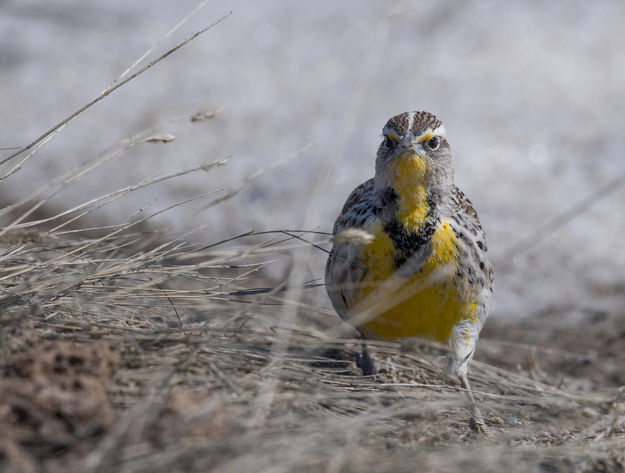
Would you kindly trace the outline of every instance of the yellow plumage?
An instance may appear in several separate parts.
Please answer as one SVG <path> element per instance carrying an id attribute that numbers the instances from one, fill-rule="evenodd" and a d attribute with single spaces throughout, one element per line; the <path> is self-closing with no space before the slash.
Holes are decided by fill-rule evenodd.
<path id="1" fill-rule="evenodd" d="M 353 310 L 353 317 L 358 317 L 359 312 L 369 309 L 364 322 L 359 326 L 368 337 L 391 341 L 402 338 L 417 337 L 432 339 L 441 342 L 447 342 L 451 334 L 453 326 L 461 320 L 472 316 L 476 303 L 463 301 L 452 281 L 456 268 L 456 238 L 448 223 L 439 224 L 432 239 L 432 251 L 420 270 L 409 278 L 398 276 L 393 280 L 395 269 L 393 263 L 395 249 L 389 236 L 382 231 L 374 232 L 374 240 L 363 249 L 361 263 L 367 275 L 362 281 L 362 287 Z"/>
<path id="2" fill-rule="evenodd" d="M 404 153 L 397 160 L 392 163 L 390 179 L 398 196 L 398 206 L 397 217 L 400 223 L 408 230 L 416 230 L 425 222 L 429 208 L 427 201 L 427 194 L 424 182 L 426 167 L 424 160 L 414 153 Z"/>

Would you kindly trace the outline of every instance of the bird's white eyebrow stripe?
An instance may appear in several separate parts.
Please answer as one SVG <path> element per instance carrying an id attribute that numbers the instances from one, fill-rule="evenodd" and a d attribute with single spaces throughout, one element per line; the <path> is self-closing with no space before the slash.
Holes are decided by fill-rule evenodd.
<path id="1" fill-rule="evenodd" d="M 435 135 L 440 136 L 444 138 L 446 137 L 446 131 L 445 127 L 441 124 L 435 129 L 434 129 L 432 133 Z"/>

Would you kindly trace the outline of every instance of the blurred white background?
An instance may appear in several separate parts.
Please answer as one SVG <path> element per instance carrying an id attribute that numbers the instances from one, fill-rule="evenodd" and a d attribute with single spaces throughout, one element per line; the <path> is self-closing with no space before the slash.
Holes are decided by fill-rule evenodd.
<path id="1" fill-rule="evenodd" d="M 0 185 L 2 203 L 11 203 L 54 177 L 144 129 L 199 110 L 221 108 L 221 115 L 212 121 L 163 127 L 178 138 L 172 144 L 141 144 L 51 199 L 52 206 L 60 210 L 151 176 L 230 156 L 229 165 L 138 192 L 96 214 L 101 221 L 124 221 L 157 197 L 154 210 L 208 191 L 234 188 L 259 169 L 267 168 L 264 175 L 253 180 L 249 188 L 230 201 L 190 217 L 186 207 L 164 215 L 160 222 L 181 221 L 192 227 L 211 224 L 203 236 L 208 242 L 248 230 L 299 228 L 329 230 L 350 190 L 373 175 L 373 162 L 382 127 L 390 116 L 412 109 L 432 111 L 445 123 L 457 166 L 456 182 L 475 203 L 488 235 L 491 256 L 496 265 L 496 302 L 493 314 L 502 318 L 552 314 L 552 319 L 595 318 L 605 311 L 621 311 L 625 298 L 625 185 L 531 248 L 524 246 L 511 257 L 508 250 L 615 178 L 625 175 L 625 3 L 616 1 L 443 2 L 432 0 L 410 2 L 370 1 L 265 2 L 213 0 L 156 50 L 160 52 L 232 10 L 231 17 L 87 111 L 59 134 L 16 174 Z M 98 94 L 198 4 L 198 0 L 109 1 L 105 2 L 0 0 L 0 148 L 23 146 Z M 325 256 L 320 251 L 312 265 L 320 278 Z"/>

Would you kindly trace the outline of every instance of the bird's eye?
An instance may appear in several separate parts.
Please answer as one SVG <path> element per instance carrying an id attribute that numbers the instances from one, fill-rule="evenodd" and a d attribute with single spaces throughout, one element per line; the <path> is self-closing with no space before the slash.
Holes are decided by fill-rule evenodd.
<path id="1" fill-rule="evenodd" d="M 386 136 L 384 140 L 383 145 L 388 148 L 389 148 L 393 147 L 394 143 L 395 143 L 393 139 L 387 136 Z"/>
<path id="2" fill-rule="evenodd" d="M 440 138 L 435 136 L 430 139 L 426 141 L 426 146 L 432 151 L 438 149 L 440 145 Z"/>

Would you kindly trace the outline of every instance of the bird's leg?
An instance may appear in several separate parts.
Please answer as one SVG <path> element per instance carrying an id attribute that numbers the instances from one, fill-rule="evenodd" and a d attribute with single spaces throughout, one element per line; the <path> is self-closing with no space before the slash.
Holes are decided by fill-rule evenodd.
<path id="1" fill-rule="evenodd" d="M 374 363 L 367 349 L 366 344 L 362 343 L 362 354 L 357 354 L 356 362 L 358 366 L 362 369 L 363 376 L 372 376 L 378 374 Z"/>
<path id="2" fill-rule="evenodd" d="M 471 412 L 473 423 L 472 428 L 478 432 L 487 433 L 486 425 L 484 421 L 481 413 L 476 403 L 473 395 L 465 372 L 458 375 L 461 386 L 465 391 L 471 405 Z"/>

